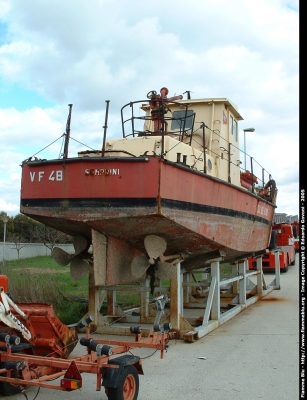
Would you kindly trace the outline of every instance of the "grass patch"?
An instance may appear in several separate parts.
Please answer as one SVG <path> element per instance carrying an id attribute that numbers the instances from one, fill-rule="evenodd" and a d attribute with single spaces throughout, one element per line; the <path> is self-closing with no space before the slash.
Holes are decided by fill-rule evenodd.
<path id="1" fill-rule="evenodd" d="M 32 258 L 6 261 L 5 266 L 2 266 L 1 273 L 7 275 L 8 279 L 8 290 L 14 302 L 19 303 L 44 303 L 51 304 L 54 308 L 56 313 L 61 321 L 66 324 L 76 323 L 84 316 L 87 311 L 88 307 L 87 303 L 82 303 L 71 299 L 71 296 L 87 298 L 88 294 L 88 276 L 79 281 L 73 281 L 70 276 L 70 271 L 69 266 L 65 267 L 58 266 L 51 256 L 44 256 Z"/>
<path id="2" fill-rule="evenodd" d="M 231 275 L 232 271 L 232 267 L 231 264 L 227 263 L 223 264 L 221 264 L 220 267 L 220 276 L 223 277 L 230 275 Z"/>
<path id="3" fill-rule="evenodd" d="M 62 267 L 57 264 L 56 263 L 52 257 L 48 256 L 37 256 L 39 257 L 21 259 L 15 260 L 6 260 L 4 266 L 1 265 L 1 273 L 5 272 L 5 273 L 13 269 L 35 268 L 40 269 L 42 268 L 45 269 L 49 267 L 53 269 L 54 270 L 63 270 L 63 268 L 68 268 L 66 267 Z"/>
<path id="4" fill-rule="evenodd" d="M 79 281 L 73 281 L 70 276 L 70 270 L 69 266 L 63 267 L 59 266 L 50 256 L 41 256 L 39 257 L 7 261 L 2 269 L 1 273 L 7 275 L 9 280 L 9 291 L 13 296 L 17 282 L 24 282 L 25 288 L 30 287 L 33 283 L 38 282 L 38 284 L 43 285 L 44 289 L 48 292 L 50 289 L 58 294 L 61 293 L 65 296 L 70 296 L 72 293 L 74 296 L 87 297 L 88 295 L 88 275 Z M 33 297 L 33 301 L 39 301 L 39 299 L 35 300 Z M 14 294 L 19 295 L 18 292 Z"/>

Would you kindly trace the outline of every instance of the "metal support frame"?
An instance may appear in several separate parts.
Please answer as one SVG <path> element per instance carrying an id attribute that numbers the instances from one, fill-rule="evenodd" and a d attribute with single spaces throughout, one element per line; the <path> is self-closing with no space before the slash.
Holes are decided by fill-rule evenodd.
<path id="1" fill-rule="evenodd" d="M 232 318 L 244 309 L 253 304 L 258 300 L 270 293 L 272 290 L 281 288 L 276 283 L 280 274 L 279 263 L 276 269 L 276 279 L 269 285 L 265 284 L 262 268 L 262 256 L 257 259 L 257 271 L 248 271 L 248 263 L 246 258 L 238 261 L 232 265 L 232 276 L 227 279 L 220 280 L 220 260 L 211 261 L 211 281 L 208 298 L 205 307 L 203 320 L 201 325 L 186 333 L 182 332 L 184 340 L 191 342 L 197 340 Z M 228 304 L 228 309 L 222 313 L 222 304 L 224 298 L 229 298 L 230 294 L 232 299 Z M 256 274 L 256 284 L 249 278 Z M 227 289 L 222 293 L 223 288 Z"/>
<path id="2" fill-rule="evenodd" d="M 230 319 L 249 306 L 268 294 L 273 290 L 280 289 L 280 279 L 279 250 L 275 251 L 275 279 L 269 284 L 265 283 L 262 267 L 262 256 L 257 257 L 257 269 L 253 271 L 248 271 L 248 262 L 246 258 L 239 260 L 232 265 L 231 276 L 221 280 L 220 271 L 220 262 L 224 259 L 221 257 L 211 260 L 210 265 L 211 281 L 197 282 L 194 275 L 195 271 L 182 273 L 180 262 L 177 265 L 176 271 L 170 282 L 170 287 L 155 286 L 154 295 L 169 294 L 170 300 L 170 308 L 163 313 L 163 322 L 170 322 L 174 330 L 178 332 L 178 337 L 190 342 L 202 337 Z M 115 322 L 150 324 L 154 322 L 156 314 L 150 303 L 150 288 L 148 279 L 143 280 L 138 287 L 140 295 L 140 305 L 134 308 L 137 312 L 133 316 L 130 310 L 124 311 L 116 304 L 116 291 L 136 291 L 135 285 L 113 286 L 105 286 L 106 267 L 102 261 L 106 246 L 100 237 L 100 247 L 95 246 L 94 259 L 94 270 L 90 273 L 89 304 L 89 314 L 94 316 L 94 321 L 98 332 L 124 335 L 129 334 L 129 328 Z M 107 299 L 108 307 L 108 316 L 102 316 L 99 311 L 104 299 Z M 203 310 L 203 315 L 197 318 L 189 315 L 189 309 Z M 193 288 L 202 294 L 196 299 L 193 295 Z M 103 269 L 99 273 L 95 270 L 98 268 Z M 256 276 L 256 283 L 252 280 L 253 276 Z M 196 321 L 201 322 L 196 326 Z"/>

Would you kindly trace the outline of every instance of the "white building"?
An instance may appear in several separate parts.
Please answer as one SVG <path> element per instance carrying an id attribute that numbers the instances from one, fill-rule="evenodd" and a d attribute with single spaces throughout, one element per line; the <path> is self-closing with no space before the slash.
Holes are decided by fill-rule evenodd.
<path id="1" fill-rule="evenodd" d="M 295 221 L 298 221 L 299 219 L 298 215 L 293 215 L 295 216 L 288 215 L 284 213 L 275 213 L 273 221 L 275 223 L 291 223 Z"/>

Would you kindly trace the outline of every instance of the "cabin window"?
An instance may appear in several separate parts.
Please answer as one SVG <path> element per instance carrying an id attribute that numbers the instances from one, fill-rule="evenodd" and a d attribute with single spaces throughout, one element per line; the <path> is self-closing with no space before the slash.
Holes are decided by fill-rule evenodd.
<path id="1" fill-rule="evenodd" d="M 233 118 L 234 117 L 230 116 L 230 124 L 229 129 L 231 134 L 233 134 Z"/>
<path id="2" fill-rule="evenodd" d="M 187 110 L 187 113 L 184 109 L 183 111 L 174 111 L 173 114 L 172 118 L 171 130 L 175 130 L 182 129 L 185 127 L 185 129 L 191 129 L 193 125 L 193 119 L 194 111 L 192 110 Z M 186 121 L 184 126 L 184 119 L 186 115 Z"/>
<path id="3" fill-rule="evenodd" d="M 234 116 L 230 116 L 230 124 L 229 128 L 230 132 L 233 136 L 235 141 L 238 141 L 238 122 L 232 117 Z"/>
<path id="4" fill-rule="evenodd" d="M 238 141 L 238 123 L 235 119 L 233 125 L 233 133 L 235 141 Z"/>

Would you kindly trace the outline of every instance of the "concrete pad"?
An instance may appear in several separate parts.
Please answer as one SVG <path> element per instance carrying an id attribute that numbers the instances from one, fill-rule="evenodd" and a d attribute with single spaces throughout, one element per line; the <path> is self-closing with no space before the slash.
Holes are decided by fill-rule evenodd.
<path id="1" fill-rule="evenodd" d="M 188 399 L 199 400 L 254 400 L 258 399 L 273 400 L 292 400 L 299 398 L 299 263 L 297 254 L 296 266 L 290 266 L 288 272 L 281 275 L 281 290 L 275 290 L 218 328 L 194 343 L 187 343 L 182 340 L 172 340 L 163 360 L 159 358 L 160 352 L 149 349 L 136 349 L 130 352 L 143 358 L 144 375 L 140 377 L 140 388 L 138 400 L 184 400 Z M 77 391 L 65 392 L 41 389 L 37 398 L 48 400 L 85 400 L 108 399 L 104 391 L 96 392 L 96 376 L 83 373 L 83 388 Z M 30 386 L 25 390 L 29 399 L 35 397 L 38 389 Z M 97 338 L 106 337 L 115 340 L 133 340 L 133 338 L 97 335 Z M 84 348 L 78 345 L 72 355 L 84 354 Z M 21 400 L 25 397 L 21 394 L 9 398 L 13 400 Z M 273 279 L 273 275 L 265 274 L 265 279 L 269 282 Z"/>

